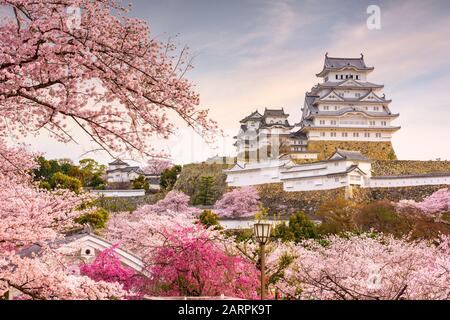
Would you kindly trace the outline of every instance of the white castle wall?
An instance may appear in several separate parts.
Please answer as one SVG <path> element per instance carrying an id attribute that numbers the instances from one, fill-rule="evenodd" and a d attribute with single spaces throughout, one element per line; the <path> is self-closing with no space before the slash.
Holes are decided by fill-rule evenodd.
<path id="1" fill-rule="evenodd" d="M 358 167 L 367 175 L 365 175 L 356 170 L 346 173 L 341 173 L 355 163 L 351 161 L 325 161 L 317 163 L 294 166 L 290 166 L 264 167 L 264 163 L 256 165 L 260 168 L 227 171 L 227 182 L 229 186 L 238 187 L 272 183 L 282 182 L 284 191 L 303 191 L 326 190 L 355 185 L 366 188 L 379 188 L 388 187 L 392 188 L 409 186 L 438 185 L 450 184 L 450 173 L 422 176 L 371 177 L 371 163 L 362 161 L 358 163 Z"/>
<path id="2" fill-rule="evenodd" d="M 91 190 L 90 192 L 97 195 L 107 197 L 128 197 L 145 196 L 145 190 L 143 189 L 136 189 L 134 190 Z"/>
<path id="3" fill-rule="evenodd" d="M 410 186 L 433 185 L 450 184 L 450 172 L 449 174 L 438 176 L 429 176 L 425 177 L 415 176 L 410 176 L 382 178 L 372 177 L 369 181 L 368 185 L 366 187 L 376 188 L 381 187 L 399 187 Z"/>

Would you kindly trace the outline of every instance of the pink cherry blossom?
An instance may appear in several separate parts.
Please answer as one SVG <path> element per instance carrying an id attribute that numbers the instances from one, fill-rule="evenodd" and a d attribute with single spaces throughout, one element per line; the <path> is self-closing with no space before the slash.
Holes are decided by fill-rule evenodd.
<path id="1" fill-rule="evenodd" d="M 199 108 L 199 95 L 195 92 L 191 83 L 183 77 L 186 71 L 192 68 L 186 47 L 178 53 L 173 42 L 164 43 L 151 38 L 150 28 L 145 21 L 128 16 L 128 9 L 118 1 L 112 0 L 89 1 L 85 0 L 49 1 L 0 0 L 0 7 L 12 14 L 3 17 L 0 26 L 0 125 L 0 131 L 23 135 L 45 129 L 58 139 L 65 142 L 78 139 L 66 130 L 69 124 L 78 126 L 100 148 L 110 152 L 119 152 L 137 150 L 150 156 L 154 151 L 148 143 L 150 136 L 168 137 L 173 130 L 173 117 L 180 118 L 196 131 L 206 138 L 211 137 L 217 126 L 208 116 L 208 110 Z M 77 8 L 75 18 L 70 8 Z"/>
<path id="2" fill-rule="evenodd" d="M 444 212 L 449 213 L 450 211 L 450 190 L 446 187 L 435 192 L 420 202 L 417 202 L 413 200 L 402 200 L 397 204 L 397 208 L 401 209 L 406 208 L 414 208 L 419 210 L 426 214 L 431 215 L 436 215 Z"/>
<path id="3" fill-rule="evenodd" d="M 214 210 L 215 213 L 222 217 L 245 217 L 252 216 L 256 213 L 258 209 L 259 197 L 258 193 L 256 189 L 252 187 L 244 187 L 240 188 L 236 188 L 231 191 L 224 194 L 221 199 L 218 200 L 215 205 Z"/>

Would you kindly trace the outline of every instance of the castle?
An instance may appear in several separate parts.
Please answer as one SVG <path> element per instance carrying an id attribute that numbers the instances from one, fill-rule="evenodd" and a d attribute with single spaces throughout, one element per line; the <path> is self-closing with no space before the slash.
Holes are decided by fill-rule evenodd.
<path id="1" fill-rule="evenodd" d="M 240 121 L 241 125 L 235 144 L 237 148 L 238 160 L 242 162 L 260 161 L 264 159 L 275 158 L 284 154 L 289 154 L 292 158 L 301 159 L 316 159 L 324 158 L 321 151 L 329 145 L 335 147 L 328 151 L 327 157 L 338 148 L 348 148 L 349 145 L 364 146 L 370 145 L 372 149 L 376 149 L 380 146 L 389 148 L 386 158 L 395 158 L 391 145 L 391 136 L 401 127 L 393 125 L 392 121 L 398 118 L 399 114 L 392 113 L 389 107 L 390 101 L 382 93 L 383 85 L 369 82 L 367 77 L 375 68 L 366 66 L 363 54 L 358 58 L 336 58 L 330 57 L 326 54 L 322 71 L 315 75 L 323 80 L 306 93 L 300 122 L 294 125 L 289 125 L 288 116 L 283 109 L 265 109 L 262 115 L 257 110 Z M 375 157 L 369 150 L 360 150 L 370 157 Z"/>
<path id="2" fill-rule="evenodd" d="M 240 130 L 236 137 L 237 161 L 234 167 L 225 170 L 228 186 L 237 187 L 262 184 L 282 183 L 284 191 L 305 191 L 334 189 L 344 187 L 349 190 L 354 186 L 365 188 L 385 188 L 424 185 L 444 185 L 450 183 L 450 172 L 446 172 L 392 176 L 372 176 L 372 160 L 395 160 L 396 158 L 391 142 L 392 135 L 401 128 L 392 123 L 400 114 L 391 112 L 389 106 L 391 102 L 382 93 L 383 85 L 369 82 L 368 75 L 375 69 L 365 64 L 363 54 L 358 58 L 332 58 L 326 54 L 322 71 L 315 75 L 323 80 L 306 93 L 300 122 L 294 125 L 289 124 L 288 116 L 283 109 L 265 109 L 262 114 L 256 110 L 240 121 Z"/>

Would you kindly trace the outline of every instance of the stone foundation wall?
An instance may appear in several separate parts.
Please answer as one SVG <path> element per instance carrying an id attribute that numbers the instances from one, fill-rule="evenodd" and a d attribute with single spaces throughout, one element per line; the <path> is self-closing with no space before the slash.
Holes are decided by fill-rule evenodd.
<path id="1" fill-rule="evenodd" d="M 267 208 L 270 214 L 290 215 L 296 211 L 301 210 L 309 214 L 314 214 L 321 204 L 337 197 L 344 197 L 346 192 L 345 188 L 334 189 L 330 190 L 289 192 L 284 191 L 281 183 L 276 183 L 272 184 L 267 184 L 255 186 L 259 194 L 261 203 Z"/>
<path id="2" fill-rule="evenodd" d="M 318 152 L 318 160 L 322 160 L 326 159 L 334 153 L 338 148 L 346 150 L 356 150 L 361 151 L 365 155 L 371 159 L 378 160 L 396 160 L 397 158 L 394 150 L 392 146 L 391 142 L 373 142 L 351 141 L 309 141 L 307 149 L 312 152 Z"/>
<path id="3" fill-rule="evenodd" d="M 375 160 L 372 164 L 372 174 L 375 176 L 407 175 L 412 174 L 418 174 L 450 172 L 450 161 L 425 161 L 403 160 L 388 161 L 386 160 Z"/>
<path id="4" fill-rule="evenodd" d="M 259 194 L 261 203 L 268 209 L 270 214 L 289 215 L 299 210 L 303 211 L 314 218 L 314 214 L 321 204 L 339 197 L 345 197 L 348 192 L 347 188 L 342 188 L 327 190 L 290 192 L 283 191 L 282 184 L 279 183 L 275 184 L 268 184 L 256 186 Z M 441 188 L 449 188 L 449 185 L 436 185 L 434 186 L 417 186 L 393 188 L 352 188 L 352 199 L 358 203 L 368 203 L 379 200 L 383 200 L 398 201 L 404 199 L 411 199 L 419 202 Z"/>

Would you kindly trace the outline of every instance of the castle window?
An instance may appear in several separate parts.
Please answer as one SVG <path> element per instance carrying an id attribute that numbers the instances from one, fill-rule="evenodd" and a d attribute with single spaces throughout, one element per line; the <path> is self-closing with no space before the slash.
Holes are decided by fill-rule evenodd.
<path id="1" fill-rule="evenodd" d="M 381 133 L 376 133 L 376 137 L 379 138 L 381 138 Z"/>
<path id="2" fill-rule="evenodd" d="M 349 76 L 351 80 L 352 78 L 353 80 L 353 75 L 352 74 Z"/>
<path id="3" fill-rule="evenodd" d="M 353 137 L 359 137 L 359 133 L 355 132 L 353 133 Z"/>
<path id="4" fill-rule="evenodd" d="M 379 107 L 377 105 L 375 108 L 374 106 L 374 111 L 379 111 Z"/>
<path id="5" fill-rule="evenodd" d="M 336 125 L 337 121 L 336 123 L 336 120 L 332 120 L 330 121 L 331 125 Z"/>
<path id="6" fill-rule="evenodd" d="M 331 132 L 330 136 L 331 134 L 331 137 L 336 137 L 336 132 Z"/>
<path id="7" fill-rule="evenodd" d="M 382 126 L 386 126 L 387 124 L 387 122 L 385 121 L 383 121 L 381 122 Z"/>
<path id="8" fill-rule="evenodd" d="M 342 76 L 341 74 L 340 79 L 343 79 L 343 75 Z"/>
<path id="9" fill-rule="evenodd" d="M 338 110 L 338 107 L 336 106 L 334 106 L 335 110 Z"/>
<path id="10" fill-rule="evenodd" d="M 347 137 L 348 136 L 347 132 L 343 132 L 342 135 L 342 137 Z"/>
<path id="11" fill-rule="evenodd" d="M 367 138 L 370 137 L 370 133 L 366 133 L 363 135 Z"/>
<path id="12" fill-rule="evenodd" d="M 371 126 L 375 126 L 375 121 L 369 121 L 369 123 Z"/>
<path id="13" fill-rule="evenodd" d="M 356 80 L 359 80 L 359 75 L 356 75 Z"/>
<path id="14" fill-rule="evenodd" d="M 346 79 L 350 78 L 349 77 L 349 75 L 346 75 Z"/>
<path id="15" fill-rule="evenodd" d="M 355 97 L 360 97 L 362 95 L 359 93 L 355 93 Z"/>
<path id="16" fill-rule="evenodd" d="M 325 137 L 325 132 L 322 132 L 320 133 L 322 137 Z"/>
<path id="17" fill-rule="evenodd" d="M 319 120 L 319 124 L 322 125 L 326 124 L 325 123 L 325 120 Z"/>
<path id="18" fill-rule="evenodd" d="M 336 79 L 338 79 L 338 75 L 336 73 Z"/>
<path id="19" fill-rule="evenodd" d="M 329 110 L 329 106 L 324 106 L 323 109 L 328 111 Z"/>

